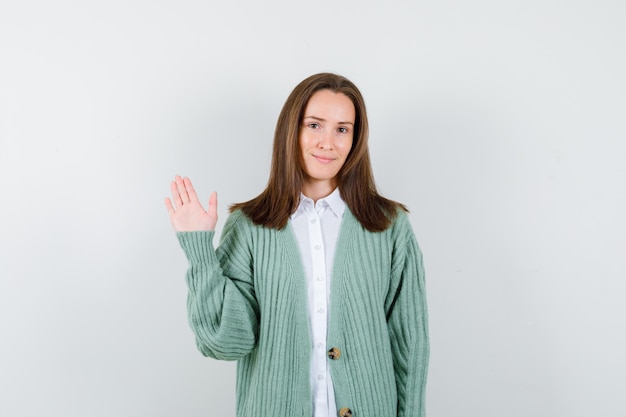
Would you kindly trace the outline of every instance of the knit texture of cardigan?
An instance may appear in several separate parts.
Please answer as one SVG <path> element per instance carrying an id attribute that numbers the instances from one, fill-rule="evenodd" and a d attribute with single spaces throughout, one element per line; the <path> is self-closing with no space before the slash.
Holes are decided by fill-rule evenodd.
<path id="1" fill-rule="evenodd" d="M 311 417 L 313 404 L 310 382 L 311 343 L 307 306 L 307 285 L 296 238 L 290 225 L 278 230 L 256 225 L 239 210 L 230 215 L 224 227 L 219 247 L 214 251 L 212 242 L 215 232 L 178 232 L 177 236 L 189 262 L 186 278 L 188 287 L 188 315 L 198 348 L 205 356 L 225 360 L 237 360 L 237 417 Z M 423 417 L 426 379 L 429 355 L 428 326 L 422 256 L 406 214 L 400 211 L 390 227 L 382 232 L 370 232 L 363 228 L 350 210 L 346 208 L 339 233 L 333 269 L 327 341 L 327 349 L 338 348 L 339 358 L 329 360 L 337 407 L 350 409 L 353 417 Z"/>

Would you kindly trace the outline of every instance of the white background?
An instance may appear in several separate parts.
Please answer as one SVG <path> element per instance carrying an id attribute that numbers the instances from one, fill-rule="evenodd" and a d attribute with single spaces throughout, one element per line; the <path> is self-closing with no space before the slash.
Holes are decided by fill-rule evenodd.
<path id="1" fill-rule="evenodd" d="M 426 260 L 432 348 L 427 404 L 429 417 L 626 416 L 626 221 L 626 4 L 622 0 L 566 1 L 558 0 L 373 2 L 241 2 L 180 0 L 70 1 L 6 1 L 0 7 L 0 416 L 234 416 L 234 364 L 205 359 L 196 350 L 186 317 L 185 259 L 170 228 L 163 202 L 174 174 L 190 175 L 205 200 L 213 189 L 219 192 L 222 225 L 229 204 L 254 197 L 266 183 L 275 120 L 287 95 L 300 80 L 318 71 L 334 71 L 353 79 L 366 97 L 371 125 L 371 149 L 377 184 L 384 195 L 406 203 Z"/>

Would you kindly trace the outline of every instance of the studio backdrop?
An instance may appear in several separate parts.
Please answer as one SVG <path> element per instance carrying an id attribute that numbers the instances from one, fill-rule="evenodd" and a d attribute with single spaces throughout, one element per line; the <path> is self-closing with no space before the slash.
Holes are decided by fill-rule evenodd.
<path id="1" fill-rule="evenodd" d="M 235 416 L 235 364 L 204 358 L 197 350 L 186 316 L 185 258 L 170 226 L 163 202 L 174 174 L 191 176 L 204 203 L 213 189 L 219 193 L 219 236 L 230 204 L 255 197 L 267 182 L 275 121 L 286 97 L 298 82 L 316 72 L 331 71 L 347 76 L 361 88 L 369 112 L 371 157 L 377 184 L 383 195 L 406 204 L 425 259 L 430 318 L 431 356 L 427 395 L 429 417 L 626 416 L 626 303 L 626 163 L 626 4 L 622 1 L 491 0 L 463 1 L 201 1 L 197 0 L 53 1 L 2 1 L 0 13 L 0 415 L 8 417 L 55 416 L 114 417 Z"/>

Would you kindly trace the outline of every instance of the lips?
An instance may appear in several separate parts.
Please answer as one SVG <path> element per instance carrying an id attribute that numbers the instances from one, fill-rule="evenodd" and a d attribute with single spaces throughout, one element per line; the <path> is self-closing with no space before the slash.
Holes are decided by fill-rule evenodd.
<path id="1" fill-rule="evenodd" d="M 312 155 L 317 161 L 321 163 L 326 164 L 333 162 L 335 159 L 330 157 L 319 155 Z"/>

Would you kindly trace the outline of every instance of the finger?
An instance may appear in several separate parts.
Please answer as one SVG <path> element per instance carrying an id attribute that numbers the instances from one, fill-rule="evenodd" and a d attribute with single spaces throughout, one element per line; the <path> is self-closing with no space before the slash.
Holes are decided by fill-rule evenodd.
<path id="1" fill-rule="evenodd" d="M 217 217 L 217 194 L 216 192 L 212 192 L 209 198 L 208 207 L 208 214 L 212 216 Z"/>
<path id="2" fill-rule="evenodd" d="M 183 182 L 186 188 L 190 201 L 199 201 L 195 190 L 192 184 L 190 179 L 186 176 L 183 180 Z"/>
<path id="3" fill-rule="evenodd" d="M 174 204 L 176 208 L 180 208 L 182 206 L 182 202 L 178 188 L 178 187 L 175 181 L 170 182 L 170 187 L 172 195 L 172 199 Z"/>
<path id="4" fill-rule="evenodd" d="M 182 178 L 180 176 L 176 176 L 176 179 L 175 179 L 178 191 L 182 204 L 186 204 L 190 201 L 188 193 Z"/>
<path id="5" fill-rule="evenodd" d="M 164 201 L 166 208 L 169 214 L 171 215 L 175 213 L 175 210 L 170 199 L 166 197 Z"/>

